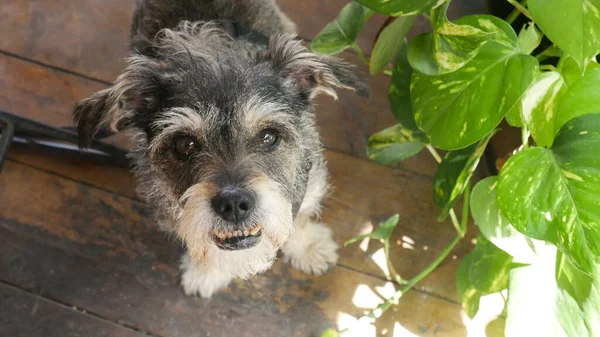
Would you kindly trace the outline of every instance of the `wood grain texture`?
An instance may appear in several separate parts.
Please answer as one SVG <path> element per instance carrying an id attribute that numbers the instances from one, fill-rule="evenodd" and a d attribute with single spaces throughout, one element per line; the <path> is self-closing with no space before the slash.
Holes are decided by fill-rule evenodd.
<path id="1" fill-rule="evenodd" d="M 147 209 L 135 202 L 8 161 L 0 180 L 0 279 L 32 292 L 76 306 L 115 322 L 163 336 L 228 336 L 234 333 L 241 336 L 255 336 L 256 330 L 274 336 L 310 336 L 344 319 L 345 315 L 358 315 L 365 309 L 376 305 L 382 300 L 376 295 L 378 291 L 390 291 L 391 285 L 380 279 L 340 267 L 321 277 L 307 276 L 278 261 L 272 270 L 245 282 L 237 282 L 210 301 L 198 300 L 183 295 L 178 283 L 178 259 L 181 253 L 180 246 L 158 231 L 148 219 Z M 395 321 L 420 336 L 462 336 L 465 332 L 458 305 L 435 297 L 415 292 L 408 292 L 397 309 L 378 323 L 379 332 L 392 329 Z"/>
<path id="2" fill-rule="evenodd" d="M 435 220 L 439 211 L 431 200 L 431 181 L 377 165 L 339 153 L 328 151 L 327 158 L 331 172 L 331 180 L 334 190 L 324 204 L 323 221 L 331 227 L 339 244 L 376 226 L 382 220 L 395 213 L 402 214 L 400 223 L 391 239 L 395 245 L 392 251 L 395 268 L 406 277 L 413 276 L 433 260 L 455 236 L 454 230 L 449 222 L 439 223 Z M 163 250 L 160 233 L 155 233 L 154 223 L 150 217 L 150 208 L 144 204 L 44 173 L 10 161 L 6 167 L 20 167 L 15 170 L 6 169 L 0 177 L 0 181 L 16 182 L 4 184 L 0 189 L 0 215 L 17 223 L 23 223 L 43 229 L 58 237 L 66 237 L 73 243 L 81 244 L 76 248 L 92 252 L 94 247 L 110 243 L 120 254 L 145 256 L 149 264 L 159 254 L 170 254 Z M 33 156 L 24 159 L 22 154 L 23 162 L 33 166 L 38 165 L 61 175 L 82 181 L 110 192 L 123 189 L 119 182 L 131 177 L 128 172 L 109 171 L 105 179 L 98 179 L 96 170 L 82 170 L 77 166 L 70 166 L 68 161 L 53 160 L 43 167 L 44 159 Z M 340 265 L 383 278 L 385 274 L 381 268 L 381 244 L 372 241 L 364 252 L 358 244 L 343 248 L 341 252 Z M 422 283 L 419 288 L 451 300 L 457 300 L 453 277 L 459 260 L 447 259 L 439 269 Z M 452 253 L 458 257 L 464 255 L 472 248 L 468 238 Z M 38 191 L 51 190 L 56 197 L 49 199 Z M 77 219 L 86 224 L 95 224 L 79 228 L 80 224 L 72 219 Z M 476 235 L 472 227 L 469 235 Z M 58 224 L 52 227 L 47 221 Z"/>
<path id="3" fill-rule="evenodd" d="M 139 337 L 147 335 L 99 318 L 93 317 L 74 308 L 53 302 L 47 299 L 7 285 L 0 283 L 0 331 L 0 336 L 21 337 Z"/>

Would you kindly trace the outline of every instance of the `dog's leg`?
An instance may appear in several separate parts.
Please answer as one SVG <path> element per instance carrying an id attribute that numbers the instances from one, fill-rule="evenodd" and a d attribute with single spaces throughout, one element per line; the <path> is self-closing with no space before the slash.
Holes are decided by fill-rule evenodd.
<path id="1" fill-rule="evenodd" d="M 290 262 L 294 268 L 300 269 L 306 273 L 319 275 L 323 273 L 337 262 L 338 258 L 337 250 L 338 246 L 333 238 L 331 229 L 322 224 L 314 222 L 311 217 L 304 214 L 298 214 L 295 224 L 296 229 L 294 233 L 284 244 L 282 248 L 286 261 Z"/>
<path id="2" fill-rule="evenodd" d="M 180 270 L 182 271 L 181 284 L 186 295 L 200 295 L 201 297 L 206 299 L 211 297 L 214 293 L 227 286 L 232 278 L 230 274 L 221 272 L 218 268 L 207 268 L 192 262 L 192 261 L 188 254 L 186 253 L 181 260 Z"/>

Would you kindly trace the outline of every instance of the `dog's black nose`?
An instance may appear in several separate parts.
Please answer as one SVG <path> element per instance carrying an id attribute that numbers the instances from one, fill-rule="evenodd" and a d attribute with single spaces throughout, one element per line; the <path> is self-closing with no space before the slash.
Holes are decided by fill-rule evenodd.
<path id="1" fill-rule="evenodd" d="M 255 199 L 251 192 L 244 188 L 230 187 L 222 190 L 219 194 L 212 198 L 211 203 L 213 210 L 222 218 L 227 221 L 238 223 L 246 220 L 253 210 L 255 206 Z"/>

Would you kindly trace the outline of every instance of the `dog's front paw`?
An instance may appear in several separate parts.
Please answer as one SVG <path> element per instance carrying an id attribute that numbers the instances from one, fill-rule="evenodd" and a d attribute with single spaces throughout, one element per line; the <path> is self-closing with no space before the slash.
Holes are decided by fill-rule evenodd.
<path id="1" fill-rule="evenodd" d="M 180 269 L 182 270 L 181 283 L 182 286 L 186 295 L 195 296 L 199 296 L 205 299 L 211 298 L 214 293 L 227 286 L 230 280 L 230 277 L 225 277 L 220 273 L 212 273 L 199 267 L 193 263 L 187 254 L 182 259 L 182 261 Z"/>
<path id="2" fill-rule="evenodd" d="M 325 272 L 338 261 L 338 244 L 332 239 L 332 230 L 321 224 L 308 224 L 307 226 L 297 231 L 284 245 L 282 249 L 286 259 L 293 267 L 301 270 L 305 273 L 319 275 Z"/>

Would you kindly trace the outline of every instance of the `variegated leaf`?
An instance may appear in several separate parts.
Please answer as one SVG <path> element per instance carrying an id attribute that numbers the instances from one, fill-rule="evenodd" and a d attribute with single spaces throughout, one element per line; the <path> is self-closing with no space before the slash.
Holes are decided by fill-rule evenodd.
<path id="1" fill-rule="evenodd" d="M 395 62 L 389 90 L 389 98 L 392 111 L 397 120 L 407 129 L 415 131 L 420 131 L 416 124 L 413 111 L 410 93 L 410 87 L 412 72 L 413 71 L 407 60 L 407 41 L 404 39 Z"/>
<path id="2" fill-rule="evenodd" d="M 522 128 L 524 124 L 523 125 L 522 108 L 522 101 L 523 97 L 520 97 L 522 98 L 513 105 L 513 106 L 509 111 L 505 117 L 506 122 L 511 126 L 516 127 Z"/>
<path id="3" fill-rule="evenodd" d="M 412 27 L 416 16 L 406 16 L 394 19 L 392 23 L 385 27 L 378 37 L 373 48 L 369 64 L 369 69 L 371 74 L 374 75 L 382 72 L 399 50 L 408 33 Z"/>
<path id="4" fill-rule="evenodd" d="M 496 175 L 484 179 L 477 183 L 471 192 L 470 205 L 471 214 L 482 235 L 496 246 L 512 256 L 515 261 L 521 263 L 531 263 L 536 257 L 535 247 L 541 245 L 542 242 L 527 237 L 518 231 L 512 226 L 507 218 L 502 215 L 496 201 L 497 179 Z"/>
<path id="5" fill-rule="evenodd" d="M 587 114 L 600 112 L 600 69 L 592 69 L 570 86 L 560 102 L 556 118 L 555 117 L 554 128 L 556 133 L 567 122 L 576 117 Z"/>
<path id="6" fill-rule="evenodd" d="M 527 126 L 537 144 L 546 147 L 551 147 L 555 135 L 554 124 L 560 101 L 567 90 L 566 84 L 560 73 L 553 71 L 540 73 L 526 92 L 522 101 L 522 115 Z"/>
<path id="7" fill-rule="evenodd" d="M 566 123 L 557 134 L 551 149 L 536 147 L 523 150 L 510 158 L 500 172 L 497 197 L 498 204 L 502 212 L 510 221 L 516 229 L 530 237 L 550 242 L 556 245 L 580 268 L 589 274 L 600 260 L 600 173 L 600 114 L 588 114 L 574 119 Z"/>
<path id="8" fill-rule="evenodd" d="M 511 256 L 499 249 L 483 237 L 480 236 L 473 252 L 464 257 L 459 266 L 456 279 L 457 290 L 461 299 L 462 307 L 470 318 L 474 317 L 479 308 L 480 296 L 499 292 L 508 287 L 508 279 L 512 261 Z"/>
<path id="9" fill-rule="evenodd" d="M 455 72 L 434 76 L 427 76 L 414 71 L 411 86 L 411 95 L 417 125 L 428 134 L 434 146 L 449 150 L 463 148 L 484 137 L 495 128 L 521 97 L 533 79 L 538 70 L 538 64 L 535 58 L 521 53 L 517 46 L 517 37 L 510 25 L 496 17 L 484 15 L 465 16 L 455 22 L 459 24 L 467 24 L 488 32 L 494 33 L 494 38 L 483 45 L 478 54 L 469 62 Z"/>
<path id="10" fill-rule="evenodd" d="M 369 8 L 379 13 L 391 16 L 408 16 L 426 12 L 448 0 L 400 0 L 402 1 L 394 0 L 356 0 L 356 1 Z"/>
<path id="11" fill-rule="evenodd" d="M 600 0 L 529 0 L 527 4 L 530 14 L 536 23 L 547 36 L 553 42 L 568 54 L 573 57 L 582 70 L 594 56 L 600 52 Z"/>
<path id="12" fill-rule="evenodd" d="M 449 152 L 444 158 L 438 167 L 434 179 L 434 184 L 433 197 L 434 201 L 442 210 L 438 220 L 444 220 L 450 210 L 456 203 L 462 195 L 480 160 L 489 141 L 495 132 L 491 132 L 488 136 L 477 143 L 466 148 Z"/>
<path id="13" fill-rule="evenodd" d="M 585 71 L 582 71 L 581 69 L 573 58 L 568 56 L 566 56 L 561 58 L 557 66 L 558 70 L 562 75 L 567 85 L 570 86 L 578 80 L 587 73 L 595 69 L 600 68 L 600 64 L 599 64 L 594 60 L 586 65 Z"/>
<path id="14" fill-rule="evenodd" d="M 427 138 L 422 131 L 416 131 L 405 128 L 400 124 L 387 128 L 371 136 L 368 143 L 367 153 L 370 159 L 380 164 L 385 165 L 395 163 L 410 157 L 416 154 L 422 150 L 427 142 Z"/>
<path id="15" fill-rule="evenodd" d="M 458 25 L 451 22 L 447 19 L 447 11 L 450 1 L 431 11 L 431 21 L 434 27 L 434 32 L 419 35 L 412 39 L 409 45 L 408 52 L 408 59 L 413 69 L 428 75 L 437 75 L 452 72 L 463 66 L 475 56 L 483 44 L 492 38 L 494 34 L 469 25 Z"/>
<path id="16" fill-rule="evenodd" d="M 329 23 L 311 42 L 311 49 L 317 53 L 326 54 L 337 54 L 353 44 L 356 38 L 360 32 L 365 22 L 369 19 L 373 12 L 356 2 L 350 1 L 340 12 L 334 21 Z"/>

